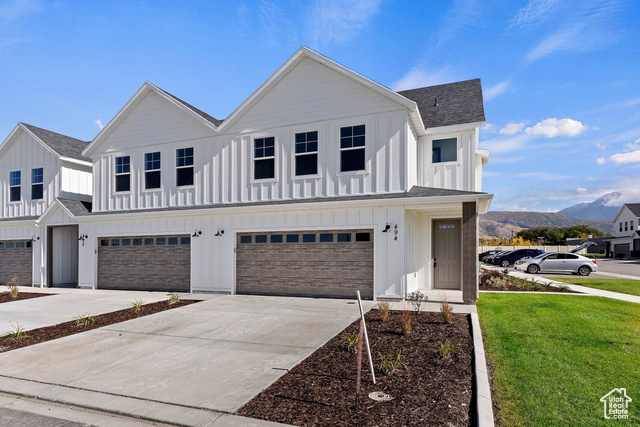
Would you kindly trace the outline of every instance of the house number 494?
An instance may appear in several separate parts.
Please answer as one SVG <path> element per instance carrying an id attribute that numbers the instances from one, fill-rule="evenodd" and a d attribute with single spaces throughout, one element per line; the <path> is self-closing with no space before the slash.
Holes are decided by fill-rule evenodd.
<path id="1" fill-rule="evenodd" d="M 394 229 L 394 240 L 397 241 L 398 239 L 398 226 L 399 225 L 395 224 Z"/>

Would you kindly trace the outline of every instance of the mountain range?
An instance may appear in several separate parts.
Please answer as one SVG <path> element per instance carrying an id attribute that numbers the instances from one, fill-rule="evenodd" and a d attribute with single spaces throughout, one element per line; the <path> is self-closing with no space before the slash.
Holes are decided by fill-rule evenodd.
<path id="1" fill-rule="evenodd" d="M 479 225 L 479 237 L 484 239 L 491 238 L 510 238 L 516 235 L 520 230 L 524 229 L 544 226 L 559 227 L 567 227 L 585 224 L 593 228 L 600 230 L 604 233 L 613 233 L 614 229 L 613 222 L 623 203 L 615 203 L 622 196 L 622 192 L 611 192 L 592 202 L 580 203 L 563 209 L 556 213 L 530 212 L 491 211 L 480 216 Z"/>

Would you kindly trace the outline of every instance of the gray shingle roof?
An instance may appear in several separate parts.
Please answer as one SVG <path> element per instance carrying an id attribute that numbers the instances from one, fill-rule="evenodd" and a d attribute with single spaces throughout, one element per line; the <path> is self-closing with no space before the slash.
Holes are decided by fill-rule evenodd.
<path id="1" fill-rule="evenodd" d="M 73 216 L 82 216 L 86 215 L 90 213 L 92 209 L 92 203 L 90 202 L 69 199 L 63 198 L 57 198 L 62 204 L 65 208 L 69 210 Z"/>
<path id="2" fill-rule="evenodd" d="M 630 204 L 626 204 L 623 206 L 625 206 L 635 215 L 639 217 L 640 217 L 640 203 L 634 203 Z"/>
<path id="3" fill-rule="evenodd" d="M 67 157 L 88 162 L 91 163 L 91 159 L 82 155 L 82 152 L 89 142 L 79 140 L 71 137 L 60 134 L 47 130 L 23 123 L 21 124 L 23 125 L 45 144 L 60 156 Z"/>
<path id="4" fill-rule="evenodd" d="M 419 198 L 457 196 L 487 195 L 489 193 L 479 192 L 474 192 L 425 187 L 414 186 L 407 192 L 387 193 L 350 196 L 318 197 L 314 198 L 294 199 L 254 202 L 228 203 L 223 203 L 185 207 L 176 207 L 130 210 L 123 210 L 107 212 L 95 212 L 84 214 L 93 215 L 139 213 L 208 209 L 213 209 L 239 207 L 262 206 L 287 205 L 293 205 L 329 202 L 388 200 L 406 198 Z"/>
<path id="5" fill-rule="evenodd" d="M 218 127 L 224 120 L 219 120 L 197 108 L 175 96 L 160 88 L 157 88 L 168 96 L 175 100 L 202 117 L 203 118 Z"/>
<path id="6" fill-rule="evenodd" d="M 399 94 L 415 102 L 418 106 L 425 128 L 430 128 L 485 121 L 484 107 L 481 83 L 480 79 L 465 81 L 396 92 Z"/>

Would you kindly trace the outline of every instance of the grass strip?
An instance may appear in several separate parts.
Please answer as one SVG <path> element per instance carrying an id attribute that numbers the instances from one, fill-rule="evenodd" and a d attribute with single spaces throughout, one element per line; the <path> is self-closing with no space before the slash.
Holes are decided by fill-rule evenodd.
<path id="1" fill-rule="evenodd" d="M 640 423 L 640 304 L 595 297 L 585 297 L 557 294 L 550 295 L 532 294 L 482 294 L 477 304 L 488 360 L 493 369 L 493 398 L 498 407 L 499 424 L 508 426 L 543 425 L 620 425 L 621 421 L 605 420 L 603 404 L 599 399 L 614 388 L 626 388 L 628 394 L 633 400 L 629 406 L 630 423 Z"/>
<path id="2" fill-rule="evenodd" d="M 552 279 L 555 281 L 578 285 L 602 290 L 622 293 L 632 295 L 640 296 L 640 280 L 618 279 L 583 278 L 554 278 Z"/>

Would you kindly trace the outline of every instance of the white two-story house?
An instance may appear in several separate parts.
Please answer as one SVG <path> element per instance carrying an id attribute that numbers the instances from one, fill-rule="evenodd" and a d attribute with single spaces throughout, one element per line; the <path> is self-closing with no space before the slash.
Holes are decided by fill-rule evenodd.
<path id="1" fill-rule="evenodd" d="M 218 120 L 147 82 L 81 153 L 93 161 L 93 202 L 91 212 L 84 205 L 55 203 L 42 218 L 42 227 L 51 219 L 78 226 L 78 286 L 88 288 L 130 289 L 340 297 L 354 297 L 357 289 L 366 298 L 403 298 L 408 291 L 441 289 L 458 291 L 467 303 L 477 299 L 477 216 L 487 211 L 492 196 L 481 191 L 482 168 L 488 162 L 488 152 L 478 149 L 478 130 L 485 122 L 481 83 L 475 80 L 398 92 L 392 91 L 303 46 L 225 120 Z"/>
<path id="2" fill-rule="evenodd" d="M 6 284 L 13 281 L 21 285 L 60 285 L 65 284 L 78 285 L 78 263 L 77 226 L 52 218 L 46 227 L 42 223 L 42 219 L 53 205 L 82 206 L 85 211 L 90 210 L 92 185 L 92 164 L 90 159 L 81 155 L 88 143 L 83 141 L 20 122 L 0 146 L 0 284 Z"/>
<path id="3" fill-rule="evenodd" d="M 614 257 L 621 257 L 625 258 L 634 257 L 640 257 L 640 203 L 624 204 L 614 220 L 614 238 L 610 240 Z"/>

